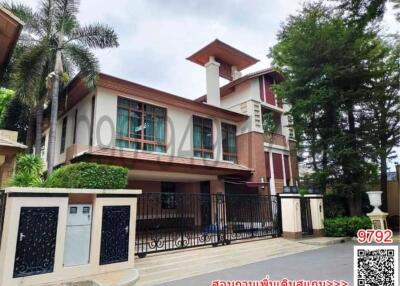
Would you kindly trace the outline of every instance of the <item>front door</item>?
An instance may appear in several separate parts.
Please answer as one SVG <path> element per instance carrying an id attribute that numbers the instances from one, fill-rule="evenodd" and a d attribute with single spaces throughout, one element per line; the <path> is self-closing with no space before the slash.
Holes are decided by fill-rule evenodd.
<path id="1" fill-rule="evenodd" d="M 130 212 L 130 206 L 104 206 L 103 209 L 102 228 L 101 235 L 101 242 L 100 265 L 123 262 L 128 260 L 129 248 L 129 234 Z"/>
<path id="2" fill-rule="evenodd" d="M 21 207 L 17 242 L 13 276 L 14 278 L 41 274 L 53 272 L 58 218 L 58 207 Z"/>

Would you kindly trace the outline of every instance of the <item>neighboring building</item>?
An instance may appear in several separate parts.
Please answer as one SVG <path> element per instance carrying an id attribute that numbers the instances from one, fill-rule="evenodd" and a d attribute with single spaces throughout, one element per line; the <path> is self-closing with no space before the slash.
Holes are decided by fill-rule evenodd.
<path id="1" fill-rule="evenodd" d="M 387 193 L 387 202 L 388 222 L 389 226 L 394 230 L 400 230 L 400 165 L 396 165 L 396 172 L 388 172 Z"/>
<path id="2" fill-rule="evenodd" d="M 10 59 L 13 50 L 15 46 L 20 34 L 23 27 L 23 22 L 10 12 L 4 8 L 0 7 L 0 81 L 4 74 L 5 69 Z"/>
<path id="3" fill-rule="evenodd" d="M 16 158 L 17 154 L 18 154 L 28 147 L 24 145 L 17 142 L 18 132 L 14 131 L 6 130 L 0 130 L 0 189 L 6 187 L 11 177 L 14 175 L 15 171 Z"/>
<path id="4" fill-rule="evenodd" d="M 6 67 L 11 57 L 12 52 L 16 44 L 23 27 L 24 23 L 9 11 L 1 7 L 0 8 L 0 83 L 3 78 Z M 5 187 L 15 172 L 16 155 L 28 147 L 17 142 L 18 132 L 7 130 L 0 130 L 0 189 Z"/>
<path id="5" fill-rule="evenodd" d="M 288 127 L 289 121 L 285 113 L 290 107 L 276 99 L 270 87 L 274 83 L 282 81 L 283 77 L 271 68 L 242 76 L 240 71 L 256 63 L 258 60 L 218 40 L 211 43 L 187 59 L 205 67 L 206 71 L 207 95 L 195 100 L 191 100 L 104 74 L 99 75 L 97 89 L 93 91 L 87 90 L 81 78 L 77 76 L 67 87 L 61 98 L 56 143 L 56 166 L 73 162 L 86 161 L 125 166 L 129 168 L 129 188 L 141 189 L 145 192 L 210 192 L 275 194 L 282 191 L 283 186 L 296 185 L 298 177 L 297 159 L 293 131 Z M 264 134 L 262 120 L 264 113 L 270 113 L 276 124 L 276 132 L 272 134 Z M 228 79 L 229 83 L 220 87 L 220 77 Z M 48 145 L 48 128 L 44 133 L 44 146 Z M 46 147 L 42 154 L 46 157 Z"/>

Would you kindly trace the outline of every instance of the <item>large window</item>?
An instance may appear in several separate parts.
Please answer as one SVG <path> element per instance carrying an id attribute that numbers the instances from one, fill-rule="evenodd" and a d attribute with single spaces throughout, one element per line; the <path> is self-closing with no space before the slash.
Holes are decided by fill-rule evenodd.
<path id="1" fill-rule="evenodd" d="M 212 120 L 210 119 L 200 117 L 196 116 L 193 116 L 193 141 L 194 157 L 213 158 L 213 151 Z"/>
<path id="2" fill-rule="evenodd" d="M 62 125 L 61 140 L 60 149 L 60 153 L 64 153 L 65 149 L 66 137 L 67 125 L 67 121 L 68 117 L 67 116 L 63 118 Z"/>
<path id="3" fill-rule="evenodd" d="M 165 137 L 166 119 L 166 109 L 148 104 L 119 97 L 118 99 L 117 122 L 117 133 L 116 146 L 119 147 L 150 151 L 166 153 Z"/>
<path id="4" fill-rule="evenodd" d="M 222 134 L 223 158 L 223 160 L 231 161 L 237 163 L 237 158 L 236 137 L 236 127 L 237 126 L 229 124 L 223 123 L 221 124 Z"/>

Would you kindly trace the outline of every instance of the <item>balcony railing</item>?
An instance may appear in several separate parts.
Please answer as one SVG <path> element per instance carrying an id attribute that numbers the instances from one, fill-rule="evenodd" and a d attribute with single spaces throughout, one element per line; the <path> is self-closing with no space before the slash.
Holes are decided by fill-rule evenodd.
<path id="1" fill-rule="evenodd" d="M 287 141 L 285 136 L 281 134 L 268 132 L 266 133 L 264 133 L 264 142 L 275 145 L 284 146 L 282 147 L 287 147 Z"/>

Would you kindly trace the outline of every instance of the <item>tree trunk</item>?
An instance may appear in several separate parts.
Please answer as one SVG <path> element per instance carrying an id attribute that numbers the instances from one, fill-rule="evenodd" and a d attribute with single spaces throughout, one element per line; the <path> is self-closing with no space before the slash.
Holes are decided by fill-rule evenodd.
<path id="1" fill-rule="evenodd" d="M 48 155 L 47 157 L 48 161 L 48 171 L 47 175 L 49 175 L 53 172 L 54 166 L 55 153 L 56 131 L 57 127 L 58 111 L 59 82 L 61 76 L 63 72 L 62 58 L 61 49 L 63 42 L 63 28 L 62 26 L 58 36 L 58 49 L 56 53 L 54 72 L 52 73 L 53 81 L 51 93 L 51 106 L 50 127 L 49 132 Z"/>
<path id="2" fill-rule="evenodd" d="M 33 116 L 30 116 L 28 124 L 28 127 L 26 135 L 26 143 L 27 147 L 26 151 L 28 154 L 32 154 L 33 150 L 33 137 L 34 139 L 33 133 L 35 126 L 35 121 Z"/>
<path id="3" fill-rule="evenodd" d="M 387 210 L 387 167 L 386 156 L 382 155 L 381 154 L 380 163 L 380 189 L 383 193 L 382 194 L 382 208 L 381 206 L 382 211 L 386 212 Z"/>
<path id="4" fill-rule="evenodd" d="M 36 127 L 35 150 L 35 155 L 39 157 L 41 156 L 42 135 L 42 131 L 43 111 L 43 104 L 42 100 L 39 100 L 39 101 L 36 108 Z"/>
<path id="5" fill-rule="evenodd" d="M 349 199 L 349 206 L 350 216 L 358 216 L 362 215 L 362 199 L 361 194 L 360 192 L 356 192 L 353 197 Z"/>
<path id="6" fill-rule="evenodd" d="M 48 175 L 49 175 L 53 172 L 54 166 L 55 153 L 56 131 L 57 127 L 58 107 L 58 103 L 59 81 L 59 76 L 58 74 L 54 75 L 54 76 L 51 93 L 51 105 L 50 128 L 49 133 L 48 152 L 47 156 L 48 170 Z"/>

